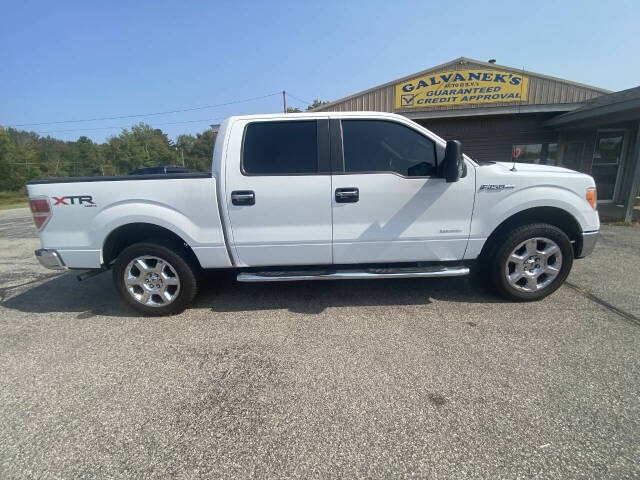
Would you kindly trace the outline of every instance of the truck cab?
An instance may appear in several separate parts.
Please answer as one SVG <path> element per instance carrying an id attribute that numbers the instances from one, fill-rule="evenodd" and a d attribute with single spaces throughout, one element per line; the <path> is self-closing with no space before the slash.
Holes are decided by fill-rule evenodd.
<path id="1" fill-rule="evenodd" d="M 223 213 L 232 234 L 236 263 L 241 266 L 319 264 L 350 264 L 461 260 L 464 256 L 470 229 L 475 191 L 475 170 L 470 162 L 457 182 L 447 182 L 444 176 L 445 143 L 429 137 L 414 123 L 394 116 L 360 115 L 335 117 L 311 116 L 285 118 L 255 117 L 232 119 L 220 129 L 228 139 L 225 163 L 221 162 L 220 191 L 228 207 Z"/>

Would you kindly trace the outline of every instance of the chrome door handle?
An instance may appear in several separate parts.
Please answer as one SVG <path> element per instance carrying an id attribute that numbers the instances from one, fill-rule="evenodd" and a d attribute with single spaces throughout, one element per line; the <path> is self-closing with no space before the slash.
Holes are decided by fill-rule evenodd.
<path id="1" fill-rule="evenodd" d="M 246 190 L 248 191 L 232 191 L 231 195 L 232 205 L 245 205 L 247 206 L 255 204 L 255 192 Z"/>
<path id="2" fill-rule="evenodd" d="M 335 199 L 337 203 L 353 203 L 358 202 L 359 198 L 359 189 L 355 187 L 350 187 L 348 188 L 340 188 L 336 189 L 335 194 Z"/>

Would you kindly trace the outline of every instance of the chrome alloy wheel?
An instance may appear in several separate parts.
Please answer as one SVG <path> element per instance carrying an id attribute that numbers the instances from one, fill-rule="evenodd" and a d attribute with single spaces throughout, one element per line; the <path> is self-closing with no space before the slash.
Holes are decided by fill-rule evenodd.
<path id="1" fill-rule="evenodd" d="M 560 272 L 562 265 L 562 253 L 558 245 L 550 239 L 542 237 L 535 237 L 520 243 L 511 253 L 507 259 L 505 267 L 505 273 L 508 283 L 514 288 L 521 291 L 530 292 L 538 291 L 550 285 Z"/>
<path id="2" fill-rule="evenodd" d="M 127 266 L 124 272 L 124 283 L 129 294 L 138 302 L 146 306 L 155 307 L 163 307 L 172 303 L 178 296 L 180 289 L 180 280 L 174 267 L 166 261 L 160 258 L 152 256 L 142 256 L 134 259 Z"/>

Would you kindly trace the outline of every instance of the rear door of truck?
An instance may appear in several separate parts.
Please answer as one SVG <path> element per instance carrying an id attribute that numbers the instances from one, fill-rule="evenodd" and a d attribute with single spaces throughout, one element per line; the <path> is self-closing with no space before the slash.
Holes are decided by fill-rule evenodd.
<path id="1" fill-rule="evenodd" d="M 240 266 L 332 264 L 332 237 L 331 186 L 328 117 L 293 117 L 289 119 L 238 119 L 231 127 L 225 165 L 225 202 L 231 227 L 231 240 Z"/>

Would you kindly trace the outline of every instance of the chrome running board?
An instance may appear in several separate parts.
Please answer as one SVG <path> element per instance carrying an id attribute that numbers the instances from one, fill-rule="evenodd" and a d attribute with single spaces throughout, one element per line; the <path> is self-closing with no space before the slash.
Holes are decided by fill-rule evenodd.
<path id="1" fill-rule="evenodd" d="M 447 277 L 466 276 L 469 272 L 469 268 L 464 266 L 432 266 L 430 267 L 390 268 L 369 268 L 358 270 L 338 270 L 276 271 L 242 272 L 237 275 L 237 281 L 242 282 L 268 282 L 314 280 L 372 279 L 404 278 Z"/>

